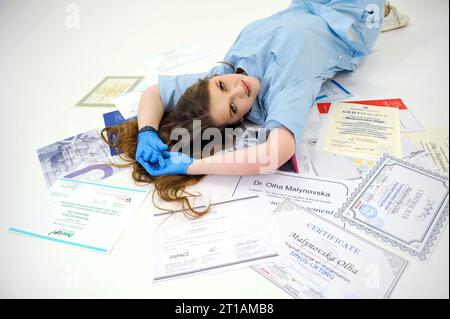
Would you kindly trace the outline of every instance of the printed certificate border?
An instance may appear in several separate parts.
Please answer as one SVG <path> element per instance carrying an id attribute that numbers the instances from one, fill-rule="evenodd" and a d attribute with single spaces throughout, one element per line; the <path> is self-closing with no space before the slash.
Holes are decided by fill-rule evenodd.
<path id="1" fill-rule="evenodd" d="M 352 226 L 356 226 L 360 230 L 362 230 L 383 241 L 408 253 L 412 256 L 417 256 L 420 260 L 425 261 L 429 256 L 432 250 L 434 243 L 437 239 L 443 227 L 447 224 L 449 215 L 449 197 L 448 192 L 440 211 L 435 218 L 435 221 L 430 224 L 430 228 L 425 236 L 426 240 L 422 244 L 422 248 L 419 250 L 412 248 L 382 231 L 376 229 L 372 226 L 361 221 L 344 215 L 348 208 L 363 191 L 372 180 L 383 167 L 389 161 L 408 167 L 418 172 L 433 176 L 441 180 L 448 185 L 450 180 L 447 177 L 435 172 L 418 166 L 385 153 L 377 162 L 370 172 L 361 182 L 355 190 L 334 216 L 339 218 L 344 222 L 346 222 Z"/>
<path id="2" fill-rule="evenodd" d="M 86 100 L 100 87 L 108 80 L 111 79 L 134 79 L 135 81 L 129 88 L 126 92 L 122 93 L 124 94 L 128 93 L 135 89 L 140 82 L 144 79 L 144 76 L 105 76 L 97 85 L 78 102 L 75 106 L 80 107 L 115 107 L 115 105 L 111 103 L 112 104 L 104 103 L 105 104 L 99 103 L 85 103 Z"/>
<path id="3" fill-rule="evenodd" d="M 278 205 L 273 212 L 274 215 L 283 211 L 284 206 L 291 204 L 294 206 L 287 209 L 290 210 L 304 210 L 306 214 L 309 214 L 317 218 L 323 222 L 337 228 L 350 235 L 373 247 L 382 250 L 385 257 L 390 259 L 391 263 L 391 267 L 395 268 L 395 277 L 387 289 L 382 299 L 389 299 L 393 291 L 397 285 L 405 270 L 409 266 L 409 261 L 393 252 L 390 251 L 362 237 L 358 234 L 352 232 L 344 227 L 345 228 L 340 227 L 329 220 L 321 216 L 310 211 L 304 207 L 287 198 L 285 198 L 283 202 Z M 295 299 L 303 299 L 293 294 L 293 292 L 270 278 L 258 268 L 262 265 L 258 265 L 250 266 L 250 268 L 281 289 Z"/>

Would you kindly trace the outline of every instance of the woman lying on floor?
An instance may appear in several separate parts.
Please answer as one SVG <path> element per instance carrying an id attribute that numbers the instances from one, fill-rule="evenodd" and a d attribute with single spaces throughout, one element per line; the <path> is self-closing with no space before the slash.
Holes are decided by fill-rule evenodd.
<path id="1" fill-rule="evenodd" d="M 381 32 L 400 27 L 407 23 L 407 17 L 399 13 L 396 8 L 381 0 L 294 0 L 289 7 L 267 18 L 258 20 L 245 26 L 225 56 L 224 61 L 205 73 L 170 76 L 160 76 L 158 84 L 149 88 L 143 93 L 139 107 L 138 119 L 112 128 L 105 128 L 106 138 L 116 131 L 118 138 L 117 145 L 124 153 L 122 157 L 128 166 L 133 165 L 133 177 L 136 181 L 155 184 L 155 189 L 164 200 L 181 202 L 195 216 L 203 213 L 194 210 L 187 199 L 192 195 L 184 192 L 186 186 L 196 184 L 205 174 L 232 175 L 255 175 L 275 170 L 291 158 L 300 144 L 305 122 L 323 83 L 341 71 L 353 71 L 370 52 Z M 233 151 L 221 152 L 232 140 L 229 129 L 236 128 L 243 118 L 262 126 L 266 133 L 257 145 Z"/>

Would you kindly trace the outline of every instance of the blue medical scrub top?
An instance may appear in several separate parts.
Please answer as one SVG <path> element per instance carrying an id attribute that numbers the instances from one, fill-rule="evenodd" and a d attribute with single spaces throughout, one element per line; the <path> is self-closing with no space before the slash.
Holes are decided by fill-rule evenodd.
<path id="1" fill-rule="evenodd" d="M 300 144 L 305 123 L 323 82 L 332 77 L 339 71 L 353 71 L 365 56 L 369 54 L 379 34 L 384 14 L 384 0 L 299 0 L 292 2 L 288 8 L 269 17 L 252 22 L 243 29 L 225 56 L 224 60 L 244 70 L 249 75 L 257 78 L 261 83 L 261 89 L 250 111 L 247 115 L 247 119 L 268 129 L 284 126 L 294 134 L 297 150 Z M 174 106 L 187 88 L 203 78 L 218 74 L 234 73 L 233 68 L 221 63 L 207 72 L 174 76 L 159 76 L 159 88 L 165 111 Z M 348 33 L 349 27 L 354 31 L 353 35 Z"/>

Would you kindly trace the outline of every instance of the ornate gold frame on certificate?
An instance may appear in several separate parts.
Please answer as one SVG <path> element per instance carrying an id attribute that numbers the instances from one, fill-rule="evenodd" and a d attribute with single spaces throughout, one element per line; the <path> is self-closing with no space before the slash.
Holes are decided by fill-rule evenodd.
<path id="1" fill-rule="evenodd" d="M 113 107 L 115 106 L 112 101 L 112 98 L 125 94 L 134 90 L 144 77 L 142 76 L 107 76 L 102 80 L 84 97 L 74 106 L 85 107 Z"/>

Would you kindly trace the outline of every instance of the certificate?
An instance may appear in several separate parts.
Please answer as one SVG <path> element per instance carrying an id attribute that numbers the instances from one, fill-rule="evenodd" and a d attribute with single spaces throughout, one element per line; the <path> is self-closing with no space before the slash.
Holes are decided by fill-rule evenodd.
<path id="1" fill-rule="evenodd" d="M 259 200 L 257 196 L 236 200 L 222 204 L 216 204 L 211 207 L 211 211 L 203 217 L 196 219 L 186 218 L 183 213 L 162 214 L 154 215 L 155 227 L 153 242 L 153 278 L 154 282 L 203 273 L 222 271 L 240 267 L 244 267 L 270 260 L 278 255 L 275 248 L 277 240 L 273 225 L 270 221 L 272 210 L 268 209 L 264 202 Z"/>
<path id="2" fill-rule="evenodd" d="M 275 210 L 274 215 L 281 240 L 280 257 L 275 261 L 254 266 L 252 268 L 295 298 L 333 299 L 388 298 L 390 294 L 407 265 L 406 260 L 389 252 L 314 214 L 310 213 L 288 199 Z"/>
<path id="3" fill-rule="evenodd" d="M 51 144 L 37 150 L 37 152 L 43 173 L 48 187 L 50 187 L 57 179 L 61 177 L 82 179 L 92 181 L 98 181 L 112 176 L 118 169 L 106 164 L 115 161 L 109 154 L 108 146 L 101 140 L 99 129 L 93 129 Z"/>
<path id="4" fill-rule="evenodd" d="M 378 100 L 356 101 L 344 101 L 347 103 L 358 104 L 371 105 L 380 107 L 384 107 L 399 108 L 399 116 L 401 128 L 401 132 L 414 132 L 423 131 L 424 129 L 420 122 L 417 119 L 410 109 L 408 109 L 404 102 L 400 99 L 386 99 L 382 100 Z M 331 103 L 317 103 L 317 109 L 319 113 L 319 118 L 326 118 L 328 112 L 331 106 Z"/>
<path id="5" fill-rule="evenodd" d="M 428 152 L 428 157 L 434 164 L 437 168 L 439 173 L 448 177 L 449 175 L 449 128 L 431 128 L 433 129 L 428 129 L 424 132 L 413 133 L 409 133 L 405 134 L 408 139 L 420 145 L 424 150 Z"/>
<path id="6" fill-rule="evenodd" d="M 233 192 L 233 197 L 241 197 L 253 195 L 259 195 L 270 204 L 272 210 L 287 198 L 309 210 L 314 213 L 319 214 L 339 224 L 340 220 L 334 217 L 338 210 L 346 200 L 355 186 L 355 182 L 334 180 L 334 179 L 315 177 L 303 177 L 296 174 L 286 173 L 273 173 L 275 174 L 251 176 L 241 176 L 238 181 Z"/>
<path id="7" fill-rule="evenodd" d="M 144 77 L 140 76 L 107 76 L 83 98 L 75 106 L 88 107 L 114 107 L 113 98 L 124 94 L 133 90 L 139 83 Z"/>
<path id="8" fill-rule="evenodd" d="M 442 228 L 447 224 L 449 211 L 448 201 L 449 195 L 449 183 L 448 178 L 428 170 L 423 169 L 404 161 L 385 155 L 377 164 L 339 211 L 336 215 L 346 222 L 357 227 L 394 246 L 406 251 L 413 256 L 417 256 L 422 260 L 427 259 L 436 240 Z"/>
<path id="9" fill-rule="evenodd" d="M 399 117 L 399 110 L 396 108 L 380 107 L 369 105 L 363 105 L 347 103 L 334 103 L 332 106 L 328 120 L 327 130 L 323 140 L 323 150 L 332 153 L 367 159 L 376 159 L 386 153 L 399 157 L 402 157 Z M 322 142 L 318 144 L 322 146 Z"/>
<path id="10" fill-rule="evenodd" d="M 155 55 L 145 59 L 144 62 L 151 71 L 159 74 L 159 73 L 167 71 L 210 56 L 210 53 L 204 51 L 200 48 L 190 45 L 184 45 Z"/>
<path id="11" fill-rule="evenodd" d="M 147 190 L 132 188 L 126 188 L 103 184 L 62 178 L 55 182 L 46 198 L 37 204 L 31 212 L 15 225 L 9 228 L 11 232 L 87 249 L 96 252 L 107 253 L 111 250 L 136 210 L 140 207 L 147 194 Z"/>

